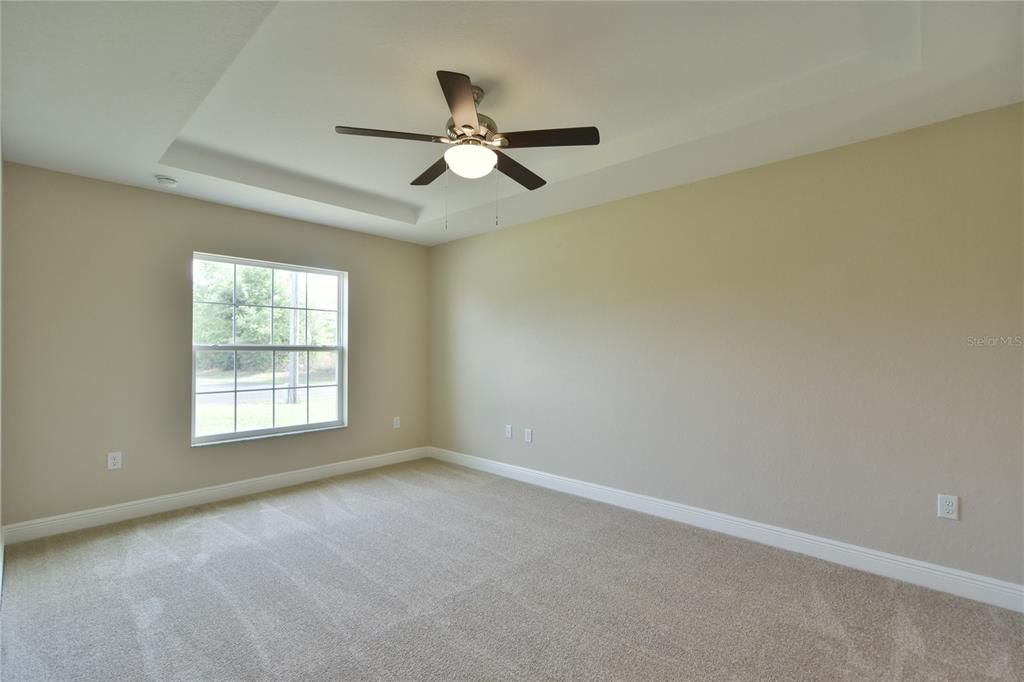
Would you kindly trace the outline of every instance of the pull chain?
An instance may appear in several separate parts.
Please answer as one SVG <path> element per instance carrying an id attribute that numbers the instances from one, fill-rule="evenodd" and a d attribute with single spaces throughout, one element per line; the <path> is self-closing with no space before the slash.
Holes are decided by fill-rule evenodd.
<path id="1" fill-rule="evenodd" d="M 446 163 L 445 176 L 444 201 L 444 229 L 447 233 L 448 229 L 448 181 L 449 169 Z"/>
<path id="2" fill-rule="evenodd" d="M 499 227 L 499 216 L 498 212 L 499 192 L 499 178 L 497 172 L 491 171 L 494 173 L 495 179 L 494 185 L 495 189 L 495 227 Z"/>

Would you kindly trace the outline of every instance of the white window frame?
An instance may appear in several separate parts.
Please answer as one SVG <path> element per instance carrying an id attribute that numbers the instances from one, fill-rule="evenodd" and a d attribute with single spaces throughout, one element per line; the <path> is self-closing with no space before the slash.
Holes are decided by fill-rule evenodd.
<path id="1" fill-rule="evenodd" d="M 337 346 L 273 344 L 273 330 L 270 345 L 234 344 L 218 344 L 210 345 L 194 343 L 194 322 L 190 322 L 192 345 L 192 369 L 190 427 L 191 443 L 193 447 L 336 429 L 347 427 L 348 327 L 348 272 L 198 252 L 193 252 L 190 267 L 191 273 L 196 259 L 220 262 L 235 265 L 254 266 L 312 274 L 326 274 L 338 277 Z M 296 352 L 311 351 L 322 352 L 336 349 L 338 373 L 337 382 L 338 419 L 334 421 L 219 434 L 196 437 L 196 359 L 198 351 L 263 351 Z M 236 282 L 232 289 L 232 308 L 238 308 Z M 234 364 L 236 379 L 235 388 L 230 393 L 236 396 L 239 392 L 237 385 L 238 361 L 236 356 Z M 189 299 L 193 318 L 195 302 L 193 293 Z M 270 390 L 273 396 L 273 388 L 256 390 Z M 272 396 L 272 405 L 277 403 Z M 275 316 L 271 315 L 271 325 Z"/>

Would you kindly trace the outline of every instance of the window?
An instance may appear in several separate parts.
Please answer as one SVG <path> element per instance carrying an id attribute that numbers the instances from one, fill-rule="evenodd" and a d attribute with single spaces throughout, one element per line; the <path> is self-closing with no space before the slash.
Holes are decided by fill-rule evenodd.
<path id="1" fill-rule="evenodd" d="M 198 445 L 345 426 L 345 400 L 347 274 L 342 272 L 195 253 L 193 257 L 192 390 L 192 445 Z"/>

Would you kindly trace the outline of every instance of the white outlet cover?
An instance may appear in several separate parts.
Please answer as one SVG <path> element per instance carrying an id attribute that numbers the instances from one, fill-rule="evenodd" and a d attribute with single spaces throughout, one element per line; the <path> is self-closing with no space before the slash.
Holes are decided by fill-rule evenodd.
<path id="1" fill-rule="evenodd" d="M 394 416 L 393 419 L 393 429 L 397 429 L 401 427 L 401 420 L 400 416 Z"/>
<path id="2" fill-rule="evenodd" d="M 512 439 L 512 425 L 508 424 L 506 426 L 505 424 L 505 429 L 504 433 L 506 439 Z"/>
<path id="3" fill-rule="evenodd" d="M 940 518 L 959 520 L 959 496 L 944 494 L 939 494 L 937 502 L 937 516 Z"/>
<path id="4" fill-rule="evenodd" d="M 109 452 L 107 455 L 107 469 L 112 470 L 121 469 L 123 465 L 123 453 L 119 451 L 114 452 Z"/>
<path id="5" fill-rule="evenodd" d="M 526 428 L 524 432 L 524 439 L 526 443 L 533 443 L 533 432 L 532 428 Z"/>

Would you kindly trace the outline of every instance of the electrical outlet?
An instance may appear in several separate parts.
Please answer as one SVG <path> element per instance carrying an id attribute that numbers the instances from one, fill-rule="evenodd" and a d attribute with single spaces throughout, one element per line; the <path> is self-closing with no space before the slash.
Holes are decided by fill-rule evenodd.
<path id="1" fill-rule="evenodd" d="M 946 519 L 959 520 L 959 500 L 958 496 L 945 494 L 938 494 L 938 503 L 937 516 Z"/>
<path id="2" fill-rule="evenodd" d="M 401 426 L 401 420 L 400 416 L 394 416 L 393 419 L 393 428 L 398 430 Z"/>
<path id="3" fill-rule="evenodd" d="M 115 452 L 109 452 L 107 455 L 107 470 L 114 470 L 121 469 L 123 465 L 123 453 L 119 451 Z"/>
<path id="4" fill-rule="evenodd" d="M 512 431 L 512 425 L 508 424 L 506 424 L 504 434 L 506 439 L 512 439 L 513 436 Z"/>
<path id="5" fill-rule="evenodd" d="M 524 431 L 524 441 L 527 443 L 533 443 L 533 432 L 532 428 L 526 428 Z"/>

